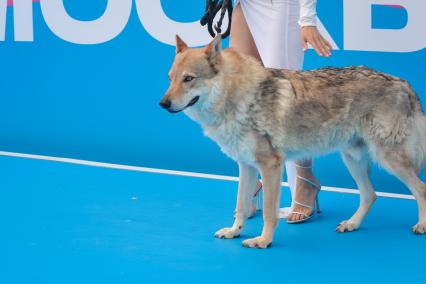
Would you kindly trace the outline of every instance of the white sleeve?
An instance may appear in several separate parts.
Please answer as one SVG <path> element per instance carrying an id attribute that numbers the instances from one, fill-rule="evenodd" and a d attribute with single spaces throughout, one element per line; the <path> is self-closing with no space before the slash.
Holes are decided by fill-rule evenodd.
<path id="1" fill-rule="evenodd" d="M 316 15 L 317 17 L 316 8 L 317 0 L 300 0 L 300 12 L 299 25 L 303 27 L 304 26 L 316 26 Z"/>

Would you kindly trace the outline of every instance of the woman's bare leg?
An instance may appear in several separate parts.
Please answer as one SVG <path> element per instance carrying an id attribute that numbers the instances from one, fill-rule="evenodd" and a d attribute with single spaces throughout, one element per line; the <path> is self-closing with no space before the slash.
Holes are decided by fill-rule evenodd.
<path id="1" fill-rule="evenodd" d="M 241 53 L 251 56 L 255 58 L 261 62 L 261 58 L 247 23 L 245 19 L 244 14 L 239 3 L 234 9 L 232 17 L 232 21 L 230 37 L 230 47 Z M 250 206 L 250 217 L 254 216 L 256 209 L 256 205 L 254 199 Z"/>
<path id="2" fill-rule="evenodd" d="M 260 61 L 262 61 L 258 50 L 245 18 L 240 3 L 235 8 L 233 13 L 230 40 L 230 47 L 241 53 L 252 56 Z M 317 192 L 316 190 L 312 190 L 312 186 L 301 182 L 298 182 L 295 189 L 291 191 L 293 200 L 298 200 L 299 202 L 313 205 Z M 309 179 L 319 184 L 312 173 L 312 169 L 308 169 L 296 168 L 297 174 L 301 176 Z M 307 214 L 311 214 L 312 210 L 308 208 L 302 207 L 294 203 L 293 210 Z M 302 216 L 304 215 L 292 214 L 288 217 L 290 221 L 298 220 L 304 217 Z M 309 161 L 301 161 L 295 162 L 301 165 L 307 164 L 311 165 L 313 161 L 307 160 Z"/>
<path id="3" fill-rule="evenodd" d="M 261 59 L 253 38 L 247 23 L 244 16 L 244 15 L 241 7 L 239 3 L 235 8 L 233 13 L 230 37 L 230 47 L 241 53 L 252 56 L 261 61 Z"/>

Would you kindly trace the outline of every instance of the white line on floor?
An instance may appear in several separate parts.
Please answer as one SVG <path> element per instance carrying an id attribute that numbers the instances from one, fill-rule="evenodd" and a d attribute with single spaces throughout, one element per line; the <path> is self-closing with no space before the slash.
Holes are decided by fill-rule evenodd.
<path id="1" fill-rule="evenodd" d="M 183 176 L 219 180 L 234 181 L 238 181 L 238 177 L 202 173 L 172 170 L 152 168 L 145 167 L 124 165 L 109 163 L 91 161 L 76 159 L 30 154 L 0 151 L 0 156 L 5 156 L 22 158 L 42 160 L 66 163 L 75 164 L 98 167 L 133 171 L 142 172 Z M 359 194 L 359 190 L 345 188 L 322 186 L 322 190 L 326 191 L 353 194 Z M 377 192 L 377 195 L 383 197 L 406 199 L 415 199 L 412 195 L 381 192 Z M 283 181 L 282 186 L 288 186 L 288 183 L 284 182 Z"/>

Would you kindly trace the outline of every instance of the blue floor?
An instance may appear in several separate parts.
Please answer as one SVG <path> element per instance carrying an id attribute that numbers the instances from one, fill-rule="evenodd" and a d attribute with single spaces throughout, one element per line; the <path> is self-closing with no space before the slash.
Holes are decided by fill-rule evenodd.
<path id="1" fill-rule="evenodd" d="M 324 212 L 312 222 L 302 225 L 287 225 L 283 220 L 278 228 L 272 248 L 266 250 L 246 249 L 241 246 L 242 239 L 256 236 L 261 231 L 261 217 L 251 220 L 241 238 L 233 240 L 220 240 L 212 237 L 217 229 L 231 224 L 237 183 L 233 182 L 125 171 L 0 156 L 1 181 L 0 186 L 0 283 L 186 283 L 299 283 L 426 283 L 426 236 L 412 235 L 410 228 L 418 220 L 415 201 L 385 198 L 379 198 L 361 229 L 355 233 L 339 234 L 334 231 L 336 224 L 353 213 L 358 203 L 358 196 L 338 193 L 321 192 L 321 200 Z M 283 203 L 289 201 L 288 190 L 283 190 Z"/>

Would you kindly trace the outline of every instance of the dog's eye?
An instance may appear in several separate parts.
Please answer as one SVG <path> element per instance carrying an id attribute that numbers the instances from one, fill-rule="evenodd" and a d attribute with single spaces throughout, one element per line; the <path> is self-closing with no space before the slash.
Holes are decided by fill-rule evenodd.
<path id="1" fill-rule="evenodd" d="M 193 76 L 187 75 L 185 77 L 184 75 L 183 82 L 189 82 L 193 80 L 195 78 Z"/>

